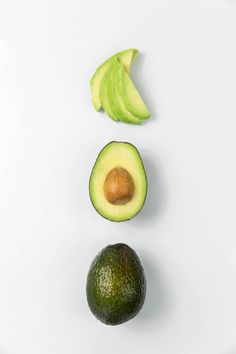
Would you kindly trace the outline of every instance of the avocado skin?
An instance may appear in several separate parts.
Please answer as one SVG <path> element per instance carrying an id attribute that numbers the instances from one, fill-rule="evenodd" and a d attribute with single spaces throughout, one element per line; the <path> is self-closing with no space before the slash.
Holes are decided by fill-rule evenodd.
<path id="1" fill-rule="evenodd" d="M 138 256 L 132 248 L 125 244 L 119 243 L 114 245 L 110 245 L 106 247 L 99 253 L 91 264 L 87 279 L 87 284 L 86 288 L 88 304 L 92 313 L 102 322 L 108 325 L 117 325 L 125 322 L 136 316 L 141 309 L 145 300 L 146 286 L 144 271 Z"/>
<path id="2" fill-rule="evenodd" d="M 93 174 L 94 167 L 95 167 L 100 155 L 105 148 L 109 145 L 113 143 L 117 143 L 122 141 L 111 141 L 103 147 L 103 148 L 99 153 L 97 157 L 91 172 L 89 180 L 89 194 L 90 200 L 94 208 L 104 219 L 114 222 L 119 222 L 117 223 L 128 221 L 130 220 L 140 213 L 144 206 L 146 201 L 148 188 L 148 182 L 145 168 L 144 167 L 142 159 L 139 152 L 136 147 L 132 144 L 128 142 L 121 142 L 123 143 L 131 145 L 135 148 L 142 162 L 143 168 L 145 174 L 146 180 L 146 186 L 145 197 L 142 205 L 138 212 L 131 217 L 123 220 L 117 221 L 112 220 L 106 217 L 101 213 L 97 209 L 93 202 L 93 200 L 92 196 L 90 192 L 90 181 Z"/>

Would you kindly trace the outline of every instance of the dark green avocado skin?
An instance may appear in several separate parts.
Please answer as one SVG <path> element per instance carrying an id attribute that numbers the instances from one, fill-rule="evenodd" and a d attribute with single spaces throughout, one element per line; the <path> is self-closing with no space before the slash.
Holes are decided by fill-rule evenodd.
<path id="1" fill-rule="evenodd" d="M 108 325 L 118 325 L 131 319 L 138 314 L 142 307 L 145 299 L 146 289 L 146 282 L 143 268 L 139 259 L 134 250 L 125 244 L 119 243 L 120 244 L 110 245 L 104 248 L 95 258 L 90 267 L 87 279 L 87 284 L 86 288 L 88 304 L 92 312 L 99 320 Z"/>

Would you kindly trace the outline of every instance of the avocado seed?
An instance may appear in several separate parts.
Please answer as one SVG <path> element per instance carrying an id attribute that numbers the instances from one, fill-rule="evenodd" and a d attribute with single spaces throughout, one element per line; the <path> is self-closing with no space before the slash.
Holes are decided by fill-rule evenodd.
<path id="1" fill-rule="evenodd" d="M 133 198 L 134 192 L 134 184 L 133 179 L 129 173 L 126 169 L 120 167 L 116 167 L 111 170 L 108 174 L 105 180 L 104 185 L 104 193 L 106 198 L 108 202 L 114 205 L 123 205 L 127 203 Z"/>

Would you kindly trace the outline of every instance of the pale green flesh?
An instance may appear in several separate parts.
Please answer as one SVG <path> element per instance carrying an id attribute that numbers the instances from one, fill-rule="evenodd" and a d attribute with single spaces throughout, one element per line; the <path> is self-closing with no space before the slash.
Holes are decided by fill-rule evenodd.
<path id="1" fill-rule="evenodd" d="M 114 62 L 112 62 L 109 67 L 101 83 L 100 90 L 100 96 L 101 104 L 103 108 L 106 112 L 113 120 L 117 121 L 119 118 L 113 108 L 111 103 L 114 102 L 115 97 L 112 91 L 113 90 L 112 75 L 113 70 Z"/>
<path id="2" fill-rule="evenodd" d="M 100 97 L 100 86 L 106 72 L 114 58 L 118 57 L 123 65 L 124 65 L 126 71 L 129 73 L 132 62 L 134 61 L 138 54 L 138 51 L 135 49 L 129 49 L 124 51 L 123 51 L 116 54 L 111 57 L 98 67 L 90 82 L 90 84 L 92 95 L 92 102 L 94 106 L 97 111 L 101 109 L 102 107 Z"/>
<path id="3" fill-rule="evenodd" d="M 115 91 L 116 99 L 118 103 L 120 112 L 120 120 L 126 123 L 136 124 L 140 124 L 142 121 L 137 117 L 126 109 L 122 95 L 121 79 L 122 73 L 124 69 L 121 63 L 117 60 L 116 61 L 116 65 L 114 68 L 114 79 Z"/>
<path id="4" fill-rule="evenodd" d="M 144 204 L 147 191 L 147 182 L 144 167 L 140 156 L 136 148 L 132 144 L 121 142 L 111 142 L 103 148 L 103 149 L 99 154 L 92 171 L 89 184 L 90 198 L 96 210 L 104 217 L 112 221 L 123 221 L 128 220 L 139 212 Z M 127 170 L 133 178 L 135 189 L 133 198 L 126 205 L 113 205 L 106 200 L 103 189 L 104 183 L 107 175 L 114 167 L 121 167 Z"/>
<path id="5" fill-rule="evenodd" d="M 104 109 L 110 117 L 114 120 L 119 120 L 126 123 L 136 124 L 140 124 L 145 119 L 149 118 L 149 113 L 138 92 L 131 81 L 122 64 L 118 58 L 114 58 L 109 67 L 101 83 L 100 98 Z"/>
<path id="6" fill-rule="evenodd" d="M 110 117 L 114 120 L 119 120 L 126 123 L 140 124 L 140 120 L 135 118 L 130 112 L 126 111 L 122 101 L 117 90 L 118 83 L 118 76 L 120 67 L 124 71 L 123 65 L 117 59 L 114 59 L 106 73 L 102 82 L 101 87 L 100 98 L 104 109 Z M 106 90 L 102 89 L 106 86 Z"/>
<path id="7" fill-rule="evenodd" d="M 121 84 L 121 95 L 125 106 L 127 110 L 128 111 L 137 117 L 141 119 L 147 119 L 151 115 L 137 90 L 126 71 L 124 70 L 120 70 L 120 73 L 119 80 Z"/>

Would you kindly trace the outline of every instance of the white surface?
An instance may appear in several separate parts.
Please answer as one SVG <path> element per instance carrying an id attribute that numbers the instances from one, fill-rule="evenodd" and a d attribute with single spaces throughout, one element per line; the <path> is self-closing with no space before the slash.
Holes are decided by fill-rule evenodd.
<path id="1" fill-rule="evenodd" d="M 65 1 L 51 0 L 31 1 L 1 0 L 0 5 L 0 285 L 0 354 L 118 354 L 122 353 L 149 354 L 236 354 L 236 228 L 235 224 L 236 176 L 235 158 L 236 144 L 235 134 L 236 124 L 236 2 L 228 0 L 167 0 L 137 1 L 133 0 Z M 139 253 L 145 267 L 148 287 L 146 302 L 139 316 L 124 325 L 113 327 L 103 325 L 92 316 L 87 306 L 85 294 L 86 274 L 91 261 L 99 250 L 108 244 L 122 241 L 127 243 Z M 138 147 L 144 160 L 149 180 L 149 192 L 146 205 L 141 214 L 130 222 L 117 224 L 102 219 L 92 208 L 88 194 L 88 180 L 92 166 L 100 149 L 112 139 L 130 141 Z M 90 102 L 89 80 L 96 67 L 111 54 L 129 47 L 138 47 L 142 53 L 133 68 L 132 76 L 147 102 L 154 117 L 142 127 L 114 123 L 105 116 L 94 111 Z"/>

